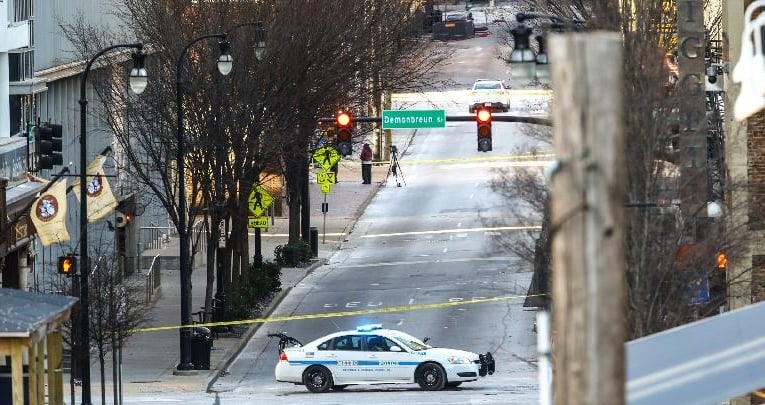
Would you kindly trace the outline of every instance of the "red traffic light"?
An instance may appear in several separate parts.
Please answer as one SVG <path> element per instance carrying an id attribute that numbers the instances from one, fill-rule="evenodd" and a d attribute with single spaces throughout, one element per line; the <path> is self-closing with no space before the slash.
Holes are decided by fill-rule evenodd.
<path id="1" fill-rule="evenodd" d="M 480 124 L 486 124 L 490 123 L 492 117 L 491 115 L 491 111 L 487 109 L 479 109 L 476 114 L 477 122 Z"/>
<path id="2" fill-rule="evenodd" d="M 342 128 L 351 126 L 350 125 L 352 120 L 351 115 L 345 112 L 340 112 L 336 117 L 336 126 Z"/>
<path id="3" fill-rule="evenodd" d="M 64 275 L 72 275 L 76 273 L 76 261 L 75 257 L 71 256 L 60 256 L 58 262 L 58 273 Z"/>

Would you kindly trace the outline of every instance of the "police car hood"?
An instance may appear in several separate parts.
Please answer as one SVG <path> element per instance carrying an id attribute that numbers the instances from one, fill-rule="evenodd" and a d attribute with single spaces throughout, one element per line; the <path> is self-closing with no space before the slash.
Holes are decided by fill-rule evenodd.
<path id="1" fill-rule="evenodd" d="M 478 359 L 478 354 L 472 352 L 454 349 L 436 347 L 434 348 L 430 348 L 425 350 L 428 354 L 441 357 L 442 356 L 446 357 L 451 356 L 463 356 L 467 357 L 472 360 Z"/>

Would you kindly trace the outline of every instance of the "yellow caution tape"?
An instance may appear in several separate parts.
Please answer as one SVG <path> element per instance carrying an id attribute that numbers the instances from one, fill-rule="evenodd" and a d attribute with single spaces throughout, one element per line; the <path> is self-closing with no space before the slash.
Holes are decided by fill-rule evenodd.
<path id="1" fill-rule="evenodd" d="M 153 332 L 195 327 L 203 327 L 226 326 L 247 324 L 301 320 L 340 317 L 381 313 L 404 312 L 416 310 L 432 309 L 459 306 L 471 304 L 476 304 L 496 302 L 518 299 L 524 299 L 528 297 L 539 297 L 547 295 L 545 294 L 537 294 L 533 295 L 524 295 L 484 298 L 478 298 L 465 301 L 453 301 L 438 303 L 403 306 L 339 312 L 284 316 L 233 321 L 204 323 L 200 323 L 188 325 L 159 326 L 157 327 L 139 328 L 131 331 L 135 333 Z"/>

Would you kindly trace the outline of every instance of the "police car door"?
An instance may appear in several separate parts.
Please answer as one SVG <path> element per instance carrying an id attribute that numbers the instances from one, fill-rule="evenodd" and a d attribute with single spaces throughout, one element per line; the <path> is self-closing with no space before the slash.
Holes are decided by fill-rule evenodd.
<path id="1" fill-rule="evenodd" d="M 358 362 L 363 357 L 362 346 L 362 335 L 343 335 L 335 338 L 333 344 L 333 349 L 330 353 L 331 358 L 336 360 L 334 365 L 328 364 L 336 384 L 342 384 L 351 381 L 359 381 L 365 379 L 361 375 L 361 367 Z"/>
<path id="2" fill-rule="evenodd" d="M 410 380 L 415 368 L 410 366 L 411 360 L 411 356 L 392 340 L 383 336 L 373 335 L 368 335 L 366 338 L 365 352 L 372 368 L 367 374 L 370 380 L 401 381 L 406 381 Z"/>

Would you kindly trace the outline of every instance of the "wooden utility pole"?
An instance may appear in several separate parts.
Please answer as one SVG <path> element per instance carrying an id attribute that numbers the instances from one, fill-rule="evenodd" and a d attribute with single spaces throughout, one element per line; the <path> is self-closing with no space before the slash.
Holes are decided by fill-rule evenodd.
<path id="1" fill-rule="evenodd" d="M 618 33 L 595 32 L 557 35 L 550 39 L 550 55 L 555 98 L 553 108 L 554 136 L 554 150 L 560 165 L 552 177 L 551 220 L 553 279 L 553 314 L 554 400 L 556 404 L 587 405 L 624 405 L 625 273 L 624 201 L 626 188 L 625 152 L 622 103 L 622 40 Z"/>

